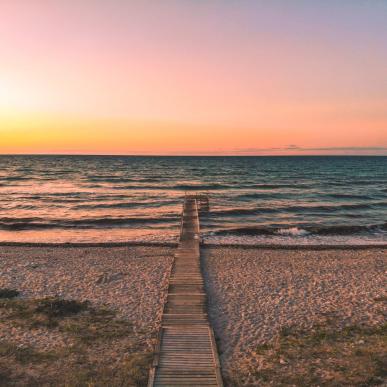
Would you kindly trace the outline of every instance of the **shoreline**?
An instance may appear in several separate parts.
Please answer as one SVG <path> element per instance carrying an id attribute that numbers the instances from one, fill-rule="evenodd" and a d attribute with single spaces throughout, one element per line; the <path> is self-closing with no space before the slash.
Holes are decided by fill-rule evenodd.
<path id="1" fill-rule="evenodd" d="M 269 250 L 346 250 L 357 250 L 380 249 L 387 249 L 387 243 L 379 244 L 356 244 L 352 245 L 348 244 L 311 244 L 309 245 L 303 244 L 224 244 L 208 243 L 202 242 L 200 247 L 207 249 L 220 249 L 224 248 L 250 250 L 248 249 Z M 89 242 L 33 242 L 0 242 L 0 247 L 37 247 L 68 248 L 90 248 L 94 247 L 103 248 L 126 247 L 161 247 L 176 248 L 179 244 L 176 242 L 153 242 L 130 241 L 126 242 L 97 242 L 93 243 Z"/>

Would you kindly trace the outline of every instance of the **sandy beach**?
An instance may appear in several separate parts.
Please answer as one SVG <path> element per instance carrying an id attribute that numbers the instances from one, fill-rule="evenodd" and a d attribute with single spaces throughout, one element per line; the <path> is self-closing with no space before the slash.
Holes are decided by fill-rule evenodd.
<path id="1" fill-rule="evenodd" d="M 173 257 L 173 250 L 169 248 L 135 247 L 102 248 L 65 248 L 1 247 L 0 254 L 0 287 L 16 289 L 21 292 L 21 296 L 27 298 L 58 297 L 67 299 L 86 300 L 97 306 L 106 306 L 115 310 L 120 317 L 128 319 L 133 323 L 135 332 L 147 332 L 146 341 L 150 340 L 158 330 L 164 301 L 164 291 L 167 285 L 169 272 Z M 0 337 L 8 334 L 5 330 L 1 330 Z"/>
<path id="2" fill-rule="evenodd" d="M 333 320 L 337 329 L 358 324 L 371 325 L 379 325 L 386 321 L 386 295 L 384 284 L 387 267 L 387 251 L 382 249 L 356 250 L 288 250 L 215 248 L 204 250 L 203 255 L 204 270 L 209 298 L 209 316 L 217 337 L 223 373 L 226 379 L 242 385 L 256 385 L 255 373 L 264 367 L 264 356 L 256 349 L 264 344 L 271 343 L 278 337 L 280 331 L 286 327 L 304 328 L 309 329 L 329 319 Z"/>
<path id="3" fill-rule="evenodd" d="M 118 338 L 96 343 L 91 351 L 89 342 L 78 357 L 84 359 L 86 351 L 88 358 L 82 362 L 94 362 L 97 367 L 107 367 L 114 372 L 131 353 L 147 354 L 153 350 L 154 340 L 158 331 L 164 302 L 164 293 L 167 283 L 173 252 L 171 248 L 155 247 L 72 248 L 46 247 L 0 247 L 0 288 L 9 288 L 19 290 L 21 299 L 31 300 L 52 297 L 81 301 L 88 300 L 93 308 L 104 308 L 116 312 L 118 318 L 130 324 L 129 334 L 125 334 Z M 48 329 L 44 326 L 25 327 L 23 322 L 10 320 L 7 308 L 0 308 L 0 343 L 13 344 L 17 349 L 30 348 L 41 353 L 53 351 L 59 353 L 65 349 L 77 345 L 79 337 L 70 334 L 61 326 Z M 54 375 L 57 371 L 58 364 L 50 366 L 35 363 L 22 371 L 13 364 L 9 365 L 12 373 L 10 380 L 16 381 L 16 385 L 52 383 L 59 383 Z M 64 369 L 69 368 L 69 373 L 81 372 L 86 373 L 84 369 L 74 371 L 73 363 L 82 361 L 72 357 L 60 367 Z M 47 379 L 42 379 L 40 374 L 42 366 Z M 87 370 L 91 379 L 97 370 Z M 107 331 L 113 322 L 107 321 Z M 8 364 L 1 363 L 3 370 Z M 147 370 L 143 373 L 147 376 Z M 72 381 L 66 381 L 71 385 Z"/>
<path id="4" fill-rule="evenodd" d="M 209 302 L 209 316 L 217 338 L 223 374 L 227 385 L 242 385 L 253 386 L 258 384 L 256 373 L 265 366 L 265 357 L 256 349 L 274 342 L 284 328 L 293 327 L 309 329 L 332 318 L 338 328 L 357 324 L 369 326 L 380 326 L 385 320 L 385 294 L 383 284 L 387 267 L 387 251 L 382 249 L 348 250 L 289 250 L 222 248 L 202 249 L 202 262 Z M 18 299 L 27 300 L 55 297 L 82 301 L 88 300 L 94 308 L 105 307 L 115 311 L 120 319 L 130 322 L 132 329 L 130 337 L 98 344 L 90 361 L 98 363 L 103 351 L 110 356 L 109 367 L 113 369 L 128 353 L 135 351 L 150 353 L 159 327 L 166 287 L 174 249 L 167 247 L 30 247 L 2 246 L 0 250 L 0 288 L 11 288 L 20 291 Z M 26 328 L 21 324 L 12 324 L 4 311 L 0 308 L 0 341 L 23 347 L 27 346 L 40 351 L 55 351 L 74 345 L 74 337 L 56 328 L 48 330 L 42 327 Z M 13 370 L 18 381 L 39 380 L 39 365 L 23 370 Z M 45 366 L 46 372 L 50 375 L 50 367 Z"/>

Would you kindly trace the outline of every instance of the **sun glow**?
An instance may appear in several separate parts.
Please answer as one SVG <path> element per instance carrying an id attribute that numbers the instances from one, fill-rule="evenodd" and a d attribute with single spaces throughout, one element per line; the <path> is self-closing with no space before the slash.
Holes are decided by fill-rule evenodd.
<path id="1" fill-rule="evenodd" d="M 1 59 L 0 64 L 0 149 L 1 153 L 212 154 L 298 153 L 308 149 L 314 154 L 345 147 L 360 152 L 387 147 L 387 99 L 386 74 L 387 51 L 381 30 L 387 33 L 385 21 L 387 8 L 382 6 L 332 5 L 326 9 L 323 3 L 300 4 L 295 7 L 275 4 L 239 4 L 207 5 L 189 1 L 182 4 L 172 2 L 163 6 L 139 2 L 72 6 L 65 3 L 32 1 L 0 4 Z"/>

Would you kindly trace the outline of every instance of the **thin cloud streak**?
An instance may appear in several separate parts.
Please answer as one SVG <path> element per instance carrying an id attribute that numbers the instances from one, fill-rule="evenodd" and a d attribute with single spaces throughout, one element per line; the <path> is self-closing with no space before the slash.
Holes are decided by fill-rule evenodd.
<path id="1" fill-rule="evenodd" d="M 305 147 L 294 145 L 294 144 L 283 147 L 279 147 L 261 148 L 257 147 L 245 148 L 234 149 L 232 152 L 235 154 L 243 155 L 278 154 L 304 154 L 306 153 L 321 154 L 325 152 L 325 154 L 344 155 L 352 154 L 355 155 L 387 155 L 387 147 L 380 146 L 358 147 L 354 146 L 340 147 Z"/>

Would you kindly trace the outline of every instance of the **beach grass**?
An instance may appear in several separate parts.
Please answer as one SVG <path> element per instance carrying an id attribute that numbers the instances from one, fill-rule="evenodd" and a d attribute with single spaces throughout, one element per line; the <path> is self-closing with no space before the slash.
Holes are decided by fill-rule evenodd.
<path id="1" fill-rule="evenodd" d="M 21 364 L 25 364 L 38 363 L 52 360 L 56 358 L 55 353 L 46 351 L 47 352 L 43 352 L 35 350 L 31 347 L 27 346 L 19 346 L 13 343 L 7 342 L 0 342 L 0 358 L 11 358 Z"/>
<path id="2" fill-rule="evenodd" d="M 368 386 L 381 385 L 385 382 L 387 375 L 387 324 L 375 326 L 352 325 L 341 328 L 334 323 L 329 321 L 307 330 L 292 327 L 284 327 L 278 337 L 270 343 L 264 343 L 256 348 L 256 354 L 260 361 L 260 366 L 250 370 L 256 381 L 262 386 L 270 385 L 281 386 Z M 228 380 L 228 385 L 233 386 L 245 385 L 249 375 L 240 375 L 236 369 Z"/>
<path id="3" fill-rule="evenodd" d="M 0 288 L 0 299 L 9 299 L 17 297 L 19 294 L 19 292 L 18 291 L 14 289 L 4 288 Z"/>
<path id="4" fill-rule="evenodd" d="M 117 317 L 114 311 L 104 308 L 94 308 L 88 302 L 55 298 L 31 299 L 13 299 L 0 299 L 0 321 L 5 324 L 11 329 L 15 328 L 27 335 L 31 332 L 38 330 L 44 334 L 53 334 L 66 339 L 67 345 L 51 348 L 38 349 L 30 345 L 22 345 L 11 342 L 0 342 L 0 359 L 1 379 L 4 386 L 11 385 L 87 386 L 139 386 L 146 385 L 149 367 L 152 356 L 134 336 L 132 324 L 128 321 Z"/>

